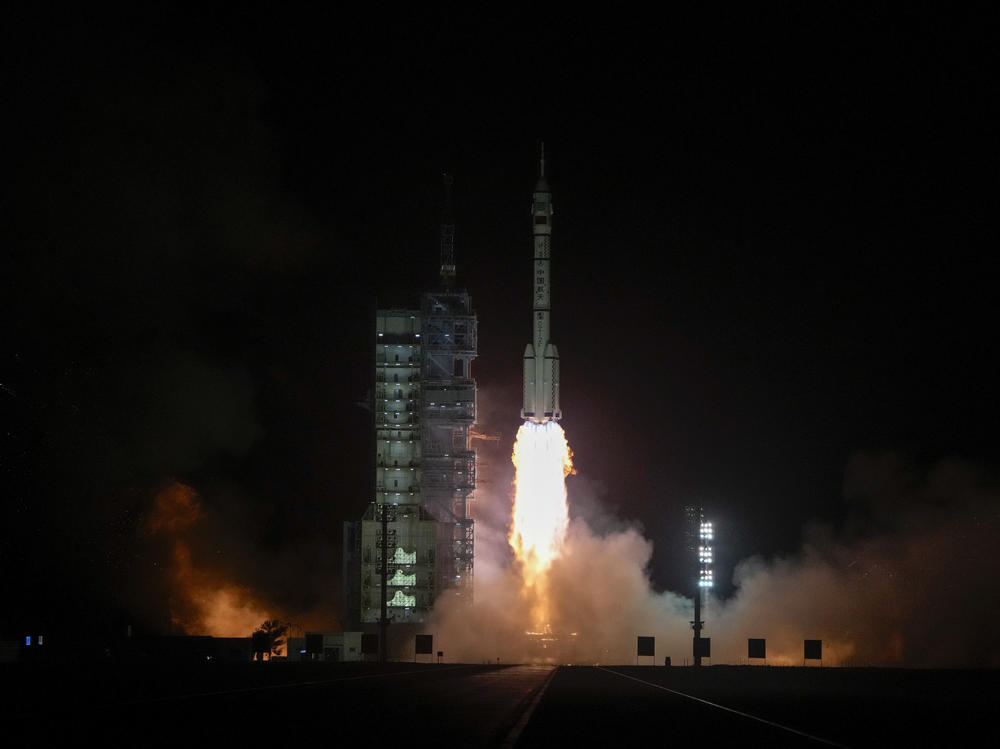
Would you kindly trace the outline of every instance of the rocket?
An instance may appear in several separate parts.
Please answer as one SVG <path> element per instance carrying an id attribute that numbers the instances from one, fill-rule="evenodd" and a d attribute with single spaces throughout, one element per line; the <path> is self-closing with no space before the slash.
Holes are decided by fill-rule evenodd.
<path id="1" fill-rule="evenodd" d="M 533 340 L 525 346 L 523 362 L 523 399 L 521 418 L 541 424 L 561 419 L 562 415 L 559 403 L 559 359 L 557 349 L 550 339 L 550 282 L 551 242 L 553 209 L 551 192 L 544 174 L 544 144 L 542 144 L 540 163 L 540 174 L 533 193 L 531 209 L 534 253 L 533 264 L 533 293 L 532 316 Z"/>

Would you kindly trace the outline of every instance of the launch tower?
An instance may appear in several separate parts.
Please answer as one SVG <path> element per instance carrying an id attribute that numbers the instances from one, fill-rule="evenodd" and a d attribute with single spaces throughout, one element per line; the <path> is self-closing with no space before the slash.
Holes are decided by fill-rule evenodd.
<path id="1" fill-rule="evenodd" d="M 375 463 L 373 493 L 361 521 L 344 524 L 345 618 L 350 627 L 374 623 L 382 619 L 383 569 L 385 582 L 385 615 L 393 622 L 422 622 L 442 595 L 452 595 L 471 600 L 474 556 L 474 524 L 470 510 L 476 484 L 476 453 L 471 449 L 469 432 L 476 419 L 476 384 L 470 366 L 477 353 L 477 321 L 468 292 L 455 289 L 454 221 L 451 215 L 450 176 L 445 174 L 445 204 L 441 224 L 441 269 L 439 290 L 421 294 L 419 309 L 377 309 L 375 316 L 373 417 Z"/>

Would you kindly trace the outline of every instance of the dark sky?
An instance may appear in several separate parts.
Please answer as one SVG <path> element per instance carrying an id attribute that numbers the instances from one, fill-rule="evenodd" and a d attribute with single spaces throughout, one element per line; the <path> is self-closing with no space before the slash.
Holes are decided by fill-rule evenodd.
<path id="1" fill-rule="evenodd" d="M 656 546 L 651 570 L 656 584 L 676 588 L 680 509 L 701 501 L 720 526 L 720 568 L 750 555 L 793 551 L 811 520 L 845 528 L 858 508 L 845 501 L 841 484 L 851 455 L 895 450 L 918 470 L 952 456 L 997 469 L 996 331 L 997 79 L 991 74 L 996 17 L 965 11 L 885 10 L 722 12 L 628 20 L 515 17 L 455 18 L 424 9 L 407 18 L 275 15 L 275 11 L 82 20 L 25 19 L 4 31 L 5 148 L 2 387 L 4 516 L 2 540 L 6 636 L 38 621 L 51 627 L 83 612 L 99 622 L 143 618 L 154 629 L 164 614 L 135 591 L 155 589 L 154 553 L 141 537 L 156 491 L 173 480 L 192 485 L 221 530 L 203 552 L 279 608 L 337 610 L 341 521 L 358 517 L 367 500 L 368 421 L 356 404 L 367 391 L 373 305 L 408 306 L 435 278 L 441 171 L 455 173 L 459 273 L 479 315 L 481 429 L 503 435 L 484 455 L 501 485 L 520 407 L 520 356 L 529 336 L 530 198 L 542 139 L 555 200 L 553 337 L 561 352 L 563 421 L 576 455 L 578 491 L 599 495 L 612 515 L 641 523 Z"/>

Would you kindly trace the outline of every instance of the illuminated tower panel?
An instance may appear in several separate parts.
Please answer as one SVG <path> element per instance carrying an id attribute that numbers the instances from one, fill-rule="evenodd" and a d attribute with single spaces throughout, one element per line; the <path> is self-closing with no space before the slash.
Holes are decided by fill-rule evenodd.
<path id="1" fill-rule="evenodd" d="M 345 569 L 350 569 L 345 586 L 347 609 L 363 623 L 374 623 L 380 619 L 382 580 L 381 571 L 383 547 L 387 550 L 387 614 L 395 622 L 423 622 L 439 596 L 447 592 L 472 599 L 474 525 L 469 510 L 475 486 L 476 458 L 469 445 L 469 429 L 475 420 L 476 388 L 470 365 L 476 354 L 476 321 L 467 293 L 449 292 L 422 295 L 422 310 L 380 310 L 376 311 L 373 408 L 375 464 L 372 501 L 359 524 L 349 524 L 345 531 Z M 386 540 L 382 540 L 381 506 L 388 514 Z"/>
<path id="2" fill-rule="evenodd" d="M 436 593 L 440 528 L 434 517 L 421 506 L 421 326 L 419 313 L 412 310 L 377 310 L 375 332 L 373 413 L 375 442 L 374 496 L 360 524 L 360 531 L 354 542 L 359 547 L 360 579 L 359 612 L 361 622 L 378 622 L 381 613 L 382 569 L 383 547 L 387 552 L 387 600 L 389 617 L 395 622 L 422 621 L 432 606 Z M 384 544 L 379 507 L 386 507 L 390 515 Z"/>

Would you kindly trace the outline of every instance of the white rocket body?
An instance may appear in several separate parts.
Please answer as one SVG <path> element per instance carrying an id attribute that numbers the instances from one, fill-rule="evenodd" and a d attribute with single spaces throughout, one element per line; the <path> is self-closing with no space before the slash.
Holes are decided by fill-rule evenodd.
<path id="1" fill-rule="evenodd" d="M 556 347 L 550 340 L 550 319 L 551 307 L 550 286 L 551 238 L 553 209 L 550 190 L 544 176 L 544 154 L 543 150 L 539 180 L 533 194 L 531 213 L 532 217 L 534 252 L 533 269 L 533 340 L 525 348 L 523 364 L 523 400 L 521 418 L 542 424 L 550 421 L 558 421 L 562 416 L 559 401 L 559 359 Z"/>

